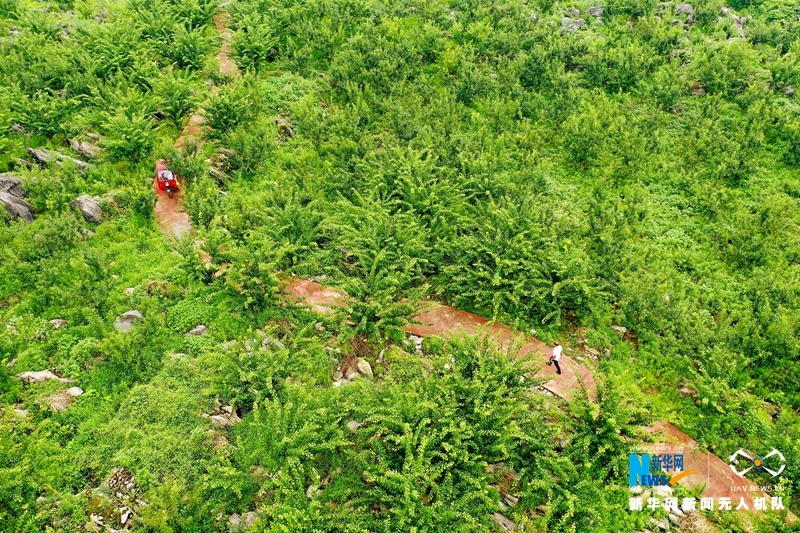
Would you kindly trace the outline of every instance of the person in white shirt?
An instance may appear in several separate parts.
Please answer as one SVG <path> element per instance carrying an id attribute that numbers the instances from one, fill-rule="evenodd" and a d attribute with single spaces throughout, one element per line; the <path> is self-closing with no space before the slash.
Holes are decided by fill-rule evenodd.
<path id="1" fill-rule="evenodd" d="M 561 374 L 561 371 L 559 363 L 562 352 L 562 346 L 557 342 L 555 342 L 552 352 L 551 360 L 552 360 L 557 370 L 557 374 Z"/>

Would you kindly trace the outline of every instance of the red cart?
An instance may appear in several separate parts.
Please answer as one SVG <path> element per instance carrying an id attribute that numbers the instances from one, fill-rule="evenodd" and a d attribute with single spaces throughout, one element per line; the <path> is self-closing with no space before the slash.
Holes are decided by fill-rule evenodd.
<path id="1" fill-rule="evenodd" d="M 168 169 L 164 160 L 161 159 L 156 162 L 156 181 L 160 190 L 166 191 L 169 197 L 172 198 L 173 192 L 179 190 L 178 181 L 178 176 Z"/>

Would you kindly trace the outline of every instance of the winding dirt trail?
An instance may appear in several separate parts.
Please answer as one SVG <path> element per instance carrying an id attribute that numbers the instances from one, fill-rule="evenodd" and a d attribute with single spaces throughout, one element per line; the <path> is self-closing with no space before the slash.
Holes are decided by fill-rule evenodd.
<path id="1" fill-rule="evenodd" d="M 192 232 L 192 227 L 188 214 L 183 210 L 182 201 L 182 194 L 185 184 L 181 183 L 181 191 L 174 193 L 171 199 L 166 192 L 159 189 L 154 178 L 153 188 L 157 198 L 155 209 L 156 218 L 163 233 L 171 238 L 180 238 Z M 232 35 L 229 28 L 231 17 L 227 10 L 221 10 L 214 15 L 213 22 L 222 42 L 221 47 L 216 55 L 219 65 L 220 74 L 227 78 L 233 78 L 240 75 L 240 71 L 235 62 L 230 59 L 229 55 L 232 51 Z M 192 143 L 199 148 L 203 144 L 207 127 L 204 122 L 205 110 L 200 106 L 189 119 L 186 125 L 176 140 L 174 146 L 179 150 L 184 151 L 187 143 Z M 212 86 L 209 91 L 209 96 L 214 94 L 217 90 L 217 86 Z"/>
<path id="2" fill-rule="evenodd" d="M 569 400 L 584 387 L 590 401 L 597 402 L 597 386 L 589 369 L 562 353 L 562 375 L 556 375 L 554 367 L 543 365 L 552 353 L 552 348 L 537 339 L 497 323 L 491 323 L 485 318 L 447 306 L 431 302 L 422 310 L 404 330 L 419 337 L 438 336 L 445 338 L 460 335 L 479 335 L 491 339 L 507 354 L 511 348 L 517 359 L 528 362 L 540 369 L 531 377 L 548 379 L 542 386 L 562 399 Z M 686 475 L 679 483 L 690 489 L 705 485 L 701 496 L 714 498 L 716 503 L 721 498 L 729 498 L 734 509 L 743 502 L 749 511 L 756 511 L 755 498 L 765 498 L 770 510 L 771 497 L 746 478 L 735 475 L 726 461 L 708 452 L 703 452 L 696 441 L 670 423 L 663 421 L 658 421 L 645 428 L 658 442 L 645 445 L 678 447 L 684 455 L 684 472 L 695 472 Z M 308 306 L 311 310 L 323 314 L 346 306 L 347 295 L 309 280 L 292 280 L 283 288 L 287 297 L 299 305 Z M 789 522 L 796 522 L 796 517 L 790 512 L 788 518 Z M 649 490 L 642 494 L 646 505 Z"/>

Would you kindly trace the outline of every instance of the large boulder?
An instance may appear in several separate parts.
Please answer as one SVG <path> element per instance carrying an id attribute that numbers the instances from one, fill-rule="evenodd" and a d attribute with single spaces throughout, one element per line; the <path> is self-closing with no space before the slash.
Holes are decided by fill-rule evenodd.
<path id="1" fill-rule="evenodd" d="M 5 192 L 20 198 L 28 196 L 28 192 L 21 187 L 21 180 L 15 177 L 6 175 L 0 175 L 0 192 Z"/>
<path id="2" fill-rule="evenodd" d="M 693 15 L 693 6 L 688 3 L 679 3 L 675 9 L 675 13 L 679 15 L 683 14 L 688 15 Z"/>
<path id="3" fill-rule="evenodd" d="M 97 223 L 102 222 L 102 210 L 97 201 L 87 195 L 81 195 L 74 200 L 69 204 L 72 209 L 78 210 L 82 213 L 86 220 Z"/>
<path id="4" fill-rule="evenodd" d="M 32 222 L 33 218 L 33 206 L 29 203 L 7 192 L 0 192 L 0 204 L 3 204 L 8 214 L 13 218 L 19 217 L 27 222 Z"/>

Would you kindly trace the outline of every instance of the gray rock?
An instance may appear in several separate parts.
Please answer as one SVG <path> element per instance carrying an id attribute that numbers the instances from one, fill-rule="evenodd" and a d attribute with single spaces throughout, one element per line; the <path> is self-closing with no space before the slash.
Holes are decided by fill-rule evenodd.
<path id="1" fill-rule="evenodd" d="M 573 6 L 567 9 L 567 10 L 571 17 L 575 18 L 580 16 L 580 10 Z"/>
<path id="2" fill-rule="evenodd" d="M 612 329 L 617 332 L 623 335 L 629 331 L 626 327 L 618 325 L 611 325 Z"/>
<path id="3" fill-rule="evenodd" d="M 347 428 L 351 431 L 355 431 L 364 425 L 358 421 L 352 420 L 347 423 Z"/>
<path id="4" fill-rule="evenodd" d="M 7 192 L 0 192 L 0 204 L 4 205 L 7 212 L 12 218 L 20 218 L 27 222 L 33 222 L 33 206 L 25 200 L 23 200 L 16 196 Z"/>
<path id="5" fill-rule="evenodd" d="M 68 141 L 70 146 L 74 151 L 83 156 L 90 158 L 94 158 L 100 155 L 102 150 L 97 146 L 93 144 L 84 141 L 80 141 L 76 139 L 69 139 Z"/>
<path id="6" fill-rule="evenodd" d="M 27 197 L 29 194 L 26 190 L 22 188 L 20 179 L 16 177 L 5 175 L 0 175 L 0 192 L 6 192 L 19 198 Z"/>
<path id="7" fill-rule="evenodd" d="M 666 519 L 656 519 L 651 517 L 650 520 L 652 524 L 665 531 L 669 529 L 669 521 Z"/>
<path id="8" fill-rule="evenodd" d="M 682 387 L 679 391 L 681 396 L 686 397 L 693 397 L 698 393 L 692 389 L 688 387 Z"/>
<path id="9" fill-rule="evenodd" d="M 29 412 L 26 410 L 18 408 L 14 408 L 14 414 L 17 416 L 21 418 L 25 418 L 28 416 Z"/>
<path id="10" fill-rule="evenodd" d="M 134 295 L 135 291 L 135 289 L 134 287 L 131 287 L 124 289 L 123 294 L 130 297 Z"/>
<path id="11" fill-rule="evenodd" d="M 230 412 L 226 412 L 222 414 L 217 414 L 208 416 L 213 426 L 218 429 L 226 429 L 242 421 L 241 419 L 231 408 Z"/>
<path id="12" fill-rule="evenodd" d="M 233 513 L 235 514 L 230 515 L 228 519 L 228 523 L 233 526 L 239 526 L 241 522 L 241 516 L 237 513 Z"/>
<path id="13" fill-rule="evenodd" d="M 81 195 L 74 200 L 69 204 L 72 209 L 80 211 L 86 219 L 92 222 L 98 223 L 102 222 L 102 210 L 97 201 L 87 195 Z"/>
<path id="14" fill-rule="evenodd" d="M 194 335 L 198 336 L 203 335 L 209 333 L 209 329 L 204 325 L 201 324 L 192 329 L 188 332 L 187 331 L 187 335 Z"/>
<path id="15" fill-rule="evenodd" d="M 357 366 L 358 372 L 364 375 L 371 377 L 374 376 L 369 362 L 362 358 L 359 358 Z"/>
<path id="16" fill-rule="evenodd" d="M 724 5 L 721 9 L 721 13 L 724 15 L 726 15 L 729 13 L 730 9 L 729 7 L 725 6 Z"/>
<path id="17" fill-rule="evenodd" d="M 51 326 L 52 324 L 53 329 L 57 330 L 60 329 L 66 325 L 66 320 L 62 319 L 52 319 L 54 320 L 50 320 Z"/>
<path id="18" fill-rule="evenodd" d="M 41 371 L 30 371 L 21 373 L 16 376 L 24 383 L 29 384 L 47 381 L 48 380 L 57 380 L 63 383 L 71 383 L 75 380 L 68 378 L 61 378 L 59 377 L 49 370 L 45 370 Z"/>
<path id="19" fill-rule="evenodd" d="M 27 148 L 27 152 L 42 164 L 55 164 L 62 167 L 64 161 L 68 161 L 77 167 L 81 172 L 93 166 L 90 164 L 82 161 L 60 153 L 55 151 L 50 150 L 43 148 Z"/>
<path id="20" fill-rule="evenodd" d="M 673 493 L 673 489 L 667 485 L 661 486 L 655 486 L 652 490 L 654 495 L 662 498 L 666 497 L 670 497 Z"/>
<path id="21" fill-rule="evenodd" d="M 669 520 L 673 522 L 674 524 L 679 525 L 681 521 L 681 518 L 675 514 L 670 513 L 668 516 Z"/>
<path id="22" fill-rule="evenodd" d="M 114 327 L 119 331 L 128 332 L 133 328 L 135 321 L 143 318 L 142 314 L 136 310 L 132 310 L 126 312 L 121 315 L 117 316 L 114 323 Z"/>
<path id="23" fill-rule="evenodd" d="M 250 511 L 246 513 L 244 520 L 245 527 L 248 528 L 254 524 L 257 519 L 257 515 L 254 511 Z"/>
<path id="24" fill-rule="evenodd" d="M 72 387 L 68 389 L 67 388 L 67 393 L 71 396 L 73 397 L 77 397 L 83 394 L 84 394 L 84 390 L 79 387 Z"/>
<path id="25" fill-rule="evenodd" d="M 693 7 L 691 4 L 687 3 L 681 3 L 676 6 L 675 10 L 676 14 L 682 14 L 689 15 L 693 14 Z"/>
<path id="26" fill-rule="evenodd" d="M 594 7 L 590 7 L 587 11 L 589 15 L 597 17 L 601 16 L 604 12 L 604 8 L 601 6 L 595 6 Z"/>
<path id="27" fill-rule="evenodd" d="M 735 24 L 741 28 L 742 27 L 746 24 L 748 20 L 747 17 L 744 17 L 734 16 L 734 20 Z"/>
<path id="28" fill-rule="evenodd" d="M 793 88 L 788 86 L 783 89 L 783 93 L 787 96 L 793 96 L 794 92 Z"/>
<path id="29" fill-rule="evenodd" d="M 516 524 L 511 520 L 505 516 L 499 513 L 494 513 L 490 518 L 501 527 L 504 532 L 508 532 L 516 530 Z"/>
<path id="30" fill-rule="evenodd" d="M 586 24 L 586 21 L 583 19 L 572 19 L 568 17 L 564 17 L 562 20 L 562 29 L 565 31 L 576 31 Z"/>

